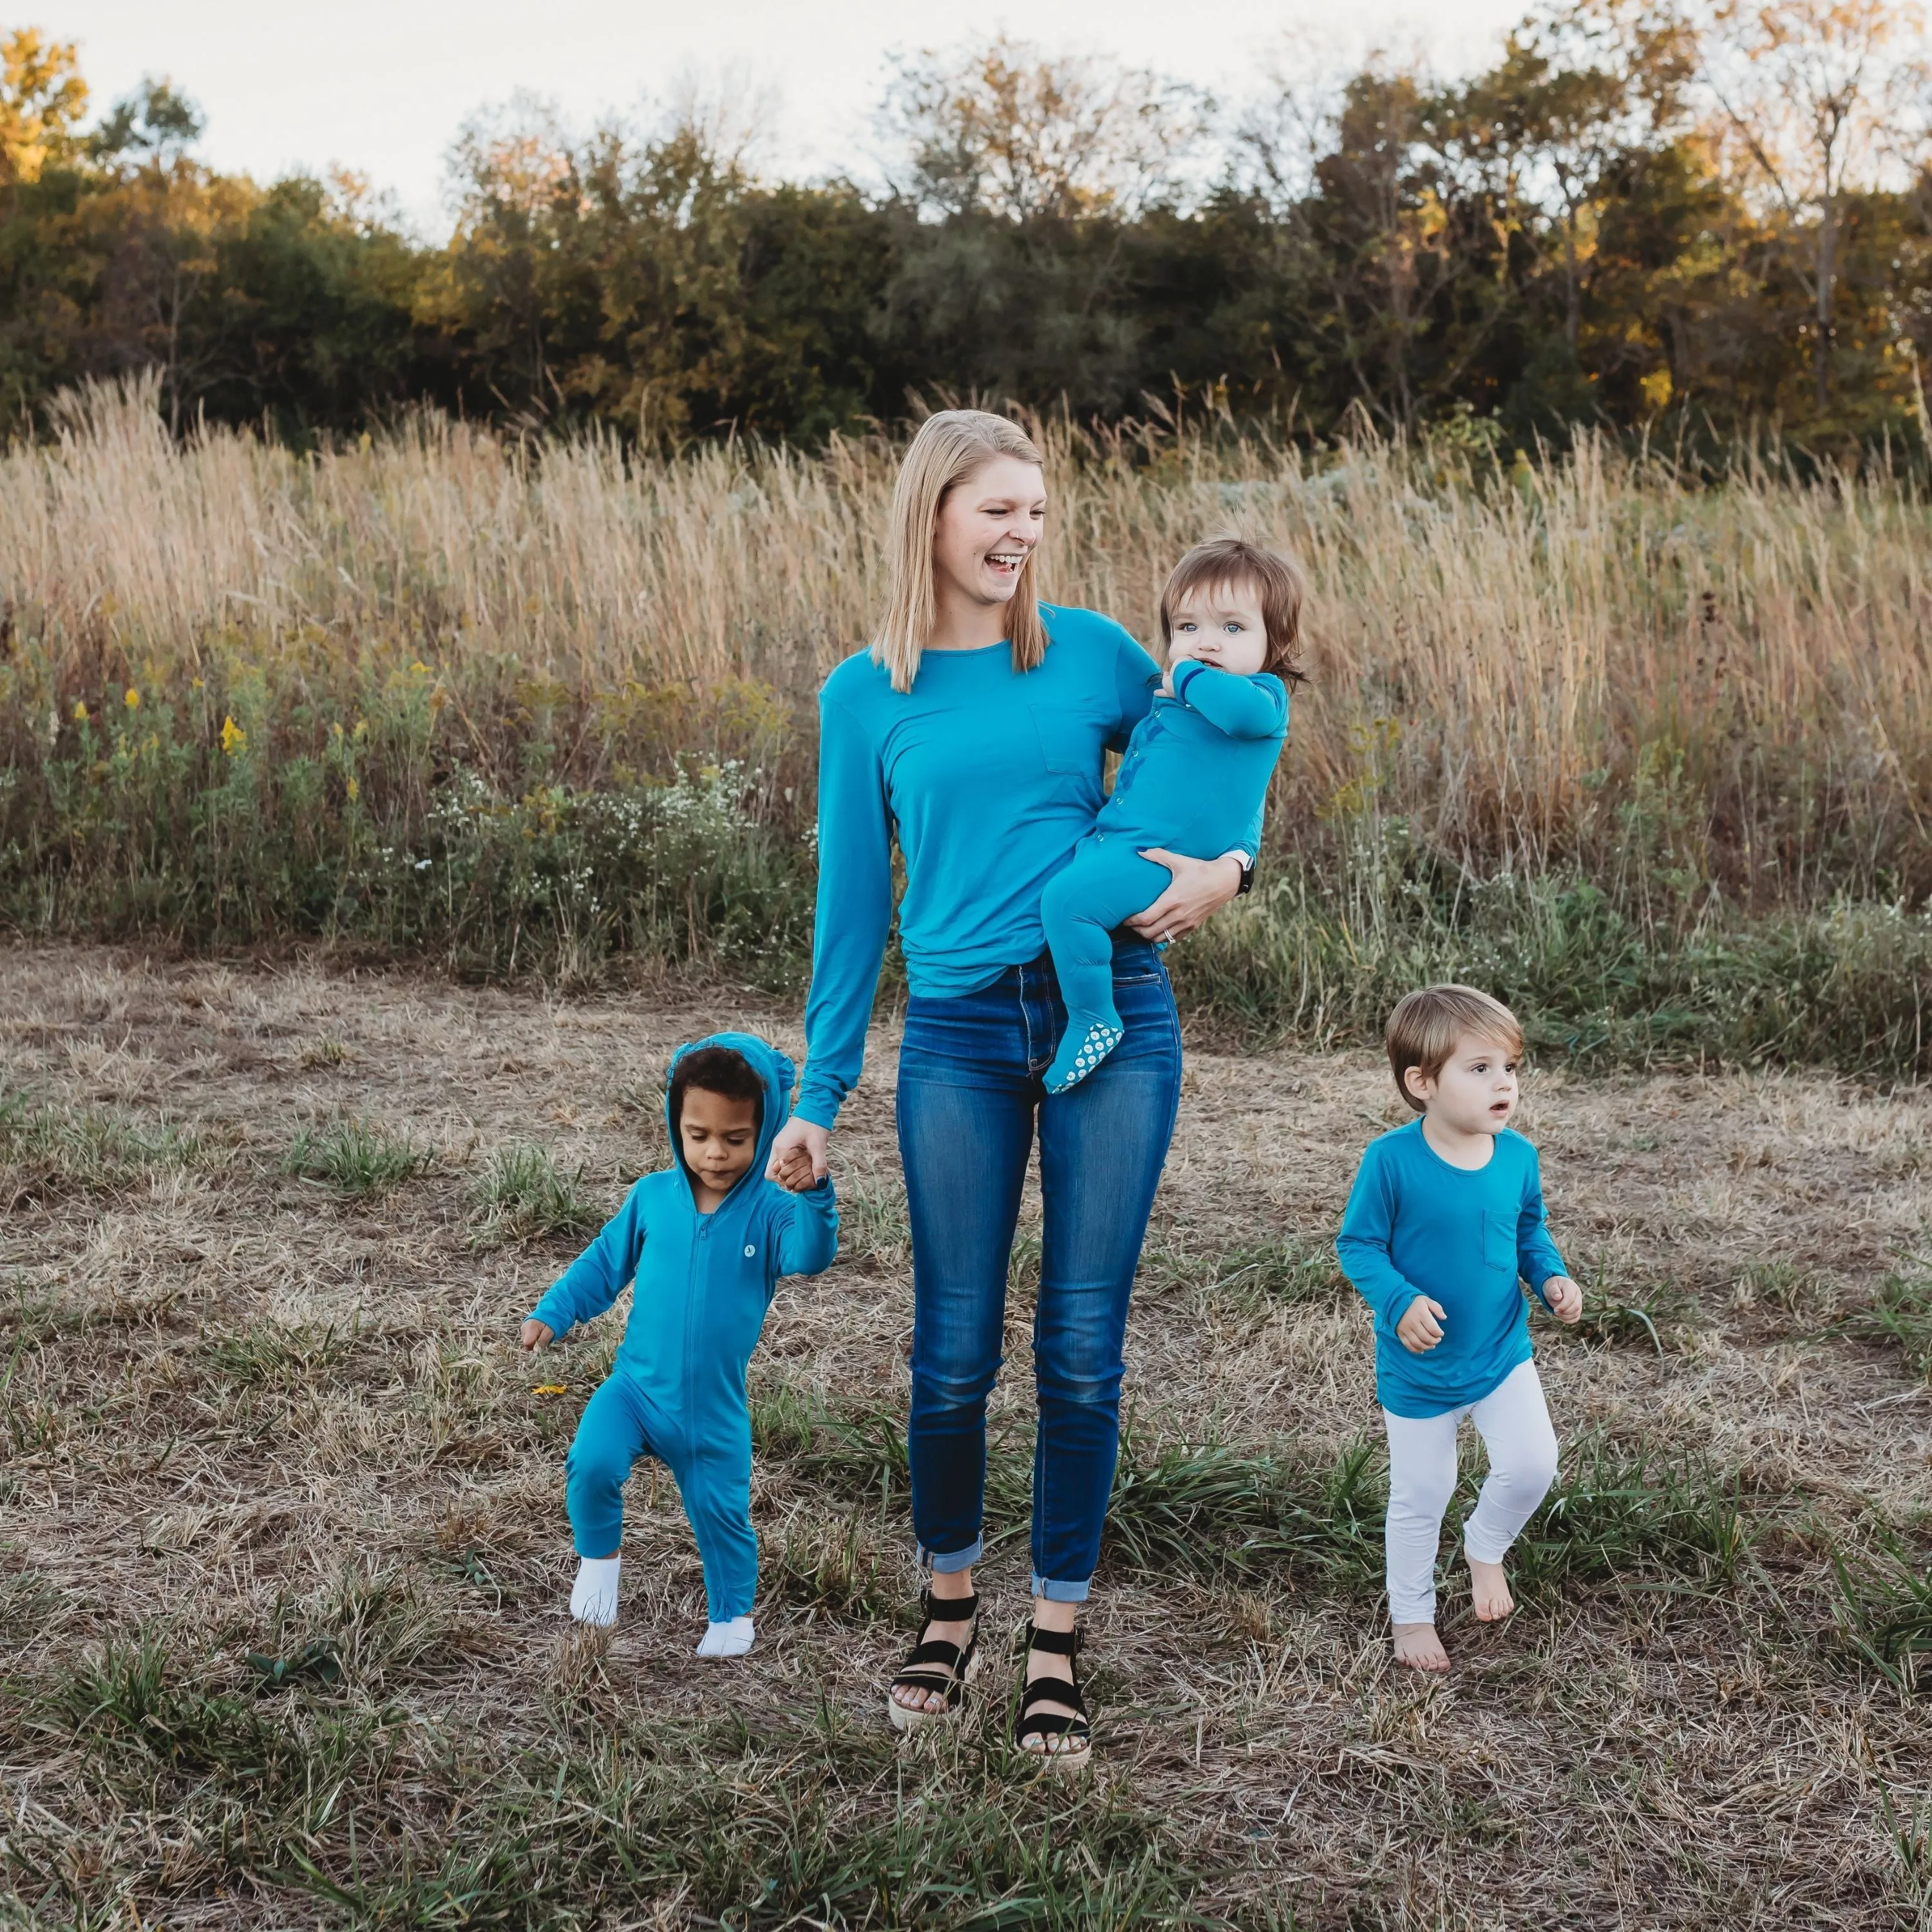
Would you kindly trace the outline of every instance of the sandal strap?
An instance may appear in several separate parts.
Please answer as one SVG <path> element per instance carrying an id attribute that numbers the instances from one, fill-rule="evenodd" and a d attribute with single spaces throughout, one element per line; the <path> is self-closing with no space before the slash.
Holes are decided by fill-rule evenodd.
<path id="1" fill-rule="evenodd" d="M 910 1667 L 935 1664 L 956 1671 L 963 1660 L 975 1646 L 970 1642 L 963 1647 L 946 1641 L 937 1640 L 920 1642 L 908 1654 L 904 1663 Z"/>
<path id="2" fill-rule="evenodd" d="M 1055 1729 L 1063 1729 L 1072 1724 L 1086 1722 L 1088 1714 L 1080 1685 L 1054 1678 L 1041 1678 L 1024 1685 L 1019 1711 L 1022 1726 L 1026 1728 L 1028 1715 L 1036 1704 L 1052 1702 L 1070 1706 L 1077 1716 L 1069 1718 L 1048 1713 L 1038 1720 L 1040 1724 L 1051 1724 Z"/>
<path id="3" fill-rule="evenodd" d="M 1063 1633 L 1042 1628 L 1028 1622 L 1025 1633 L 1025 1648 L 1039 1650 L 1048 1654 L 1071 1657 L 1077 1656 L 1081 1646 L 1081 1634 L 1077 1628 L 1073 1630 Z"/>
<path id="4" fill-rule="evenodd" d="M 949 1700 L 964 1688 L 963 1681 L 958 1677 L 919 1670 L 902 1670 L 890 1680 L 892 1688 L 908 1688 L 938 1692 Z"/>
<path id="5" fill-rule="evenodd" d="M 922 1590 L 920 1606 L 922 1626 L 934 1622 L 971 1622 L 978 1614 L 979 1598 L 976 1591 L 958 1598 L 937 1599 L 929 1586 Z"/>

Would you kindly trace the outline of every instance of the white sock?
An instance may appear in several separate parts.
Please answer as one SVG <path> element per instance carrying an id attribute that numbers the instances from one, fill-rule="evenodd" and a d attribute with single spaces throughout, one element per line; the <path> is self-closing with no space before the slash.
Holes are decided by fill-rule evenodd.
<path id="1" fill-rule="evenodd" d="M 571 1614 L 578 1622 L 598 1628 L 610 1628 L 617 1621 L 619 1582 L 622 1558 L 620 1555 L 604 1559 L 582 1558 L 571 1597 Z"/>
<path id="2" fill-rule="evenodd" d="M 700 1658 L 732 1658 L 743 1656 L 752 1648 L 756 1635 L 752 1617 L 745 1614 L 724 1622 L 708 1622 L 705 1635 L 696 1648 L 695 1654 Z"/>

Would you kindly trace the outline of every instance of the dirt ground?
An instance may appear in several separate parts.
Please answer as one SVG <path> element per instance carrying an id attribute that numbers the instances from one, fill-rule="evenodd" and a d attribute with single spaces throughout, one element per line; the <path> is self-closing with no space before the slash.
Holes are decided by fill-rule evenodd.
<path id="1" fill-rule="evenodd" d="M 645 993 L 560 999 L 393 976 L 147 962 L 100 950 L 0 953 L 0 1299 L 7 1367 L 0 1527 L 4 1871 L 18 1920 L 54 1924 L 552 1922 L 425 1904 L 421 1872 L 447 1869 L 474 1811 L 464 1777 L 492 1788 L 567 1736 L 647 1758 L 654 1734 L 751 1738 L 717 1773 L 713 1838 L 659 1850 L 656 1876 L 559 1877 L 544 1910 L 608 1924 L 1172 1922 L 1406 1927 L 1886 1926 L 1925 1924 L 1932 1767 L 1922 1710 L 1852 1652 L 1832 1555 L 1921 1537 L 1932 1409 L 1921 1376 L 1856 1319 L 1887 1272 L 1928 1249 L 1932 1104 L 1808 1074 L 1674 1075 L 1587 1083 L 1533 1069 L 1518 1124 L 1540 1147 L 1554 1232 L 1597 1311 L 1581 1336 L 1535 1330 L 1558 1434 L 1644 1454 L 1737 1496 L 1747 1546 L 1729 1568 L 1634 1564 L 1537 1592 L 1506 1628 L 1479 1630 L 1449 1597 L 1446 1682 L 1396 1674 L 1375 1592 L 1284 1564 L 1156 1571 L 1108 1555 L 1088 1620 L 1101 1768 L 1084 1795 L 1024 1785 L 1000 1754 L 1006 1646 L 960 1736 L 896 1745 L 880 1706 L 914 1582 L 901 1492 L 839 1484 L 792 1413 L 890 1419 L 904 1412 L 911 1292 L 892 1140 L 890 1028 L 834 1144 L 847 1250 L 828 1274 L 783 1287 L 754 1370 L 762 1424 L 754 1505 L 767 1562 L 758 1648 L 740 1666 L 693 1660 L 704 1611 L 697 1560 L 668 1480 L 633 1481 L 622 1624 L 607 1644 L 572 1635 L 561 1462 L 577 1412 L 614 1345 L 622 1309 L 534 1371 L 514 1348 L 517 1325 L 574 1244 L 479 1241 L 474 1186 L 499 1148 L 544 1147 L 602 1211 L 663 1154 L 660 1082 L 676 1043 L 724 1024 L 757 1028 L 800 1054 L 796 1017 Z M 1375 1058 L 1194 1052 L 1130 1331 L 1129 1392 L 1136 1453 L 1204 1442 L 1318 1468 L 1367 1435 L 1376 1416 L 1366 1314 L 1321 1268 L 1361 1144 L 1399 1115 Z M 988 1898 L 857 1908 L 785 1859 L 926 1828 L 947 1808 L 1067 1851 L 1052 1907 Z M 353 1198 L 290 1161 L 299 1136 L 353 1119 L 384 1126 L 434 1157 L 389 1191 Z M 997 1426 L 1023 1430 L 1030 1411 L 1023 1266 Z M 1024 1616 L 1024 1535 L 983 1570 L 995 1628 Z M 1305 1258 L 1307 1288 L 1256 1289 L 1241 1258 L 1267 1245 Z M 206 1726 L 250 1724 L 266 1770 L 190 1731 L 184 1683 Z M 705 1844 L 770 1870 L 749 1892 Z"/>

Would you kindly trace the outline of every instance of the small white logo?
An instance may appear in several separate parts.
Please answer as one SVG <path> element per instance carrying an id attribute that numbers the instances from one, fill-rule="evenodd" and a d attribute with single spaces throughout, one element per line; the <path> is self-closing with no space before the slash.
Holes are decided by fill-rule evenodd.
<path id="1" fill-rule="evenodd" d="M 744 1254 L 746 1258 L 752 1258 L 755 1253 L 755 1247 L 752 1245 L 747 1245 L 744 1250 Z"/>

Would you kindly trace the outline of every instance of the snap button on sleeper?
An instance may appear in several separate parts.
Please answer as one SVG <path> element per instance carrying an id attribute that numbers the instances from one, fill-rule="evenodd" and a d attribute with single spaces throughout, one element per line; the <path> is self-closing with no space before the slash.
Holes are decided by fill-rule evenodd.
<path id="1" fill-rule="evenodd" d="M 744 1254 L 746 1258 L 751 1258 L 755 1254 L 755 1250 L 754 1246 L 747 1245 L 744 1250 Z"/>

